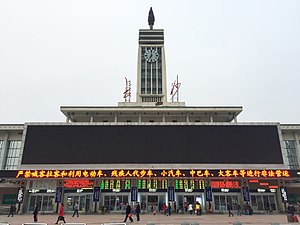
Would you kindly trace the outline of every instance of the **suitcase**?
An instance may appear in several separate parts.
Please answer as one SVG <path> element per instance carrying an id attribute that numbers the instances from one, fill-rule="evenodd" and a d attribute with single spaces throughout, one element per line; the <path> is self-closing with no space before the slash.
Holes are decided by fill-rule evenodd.
<path id="1" fill-rule="evenodd" d="M 287 214 L 287 221 L 291 223 L 295 222 L 294 221 L 293 215 L 291 214 Z"/>
<path id="2" fill-rule="evenodd" d="M 299 221 L 296 215 L 293 216 L 293 221 L 298 223 Z"/>

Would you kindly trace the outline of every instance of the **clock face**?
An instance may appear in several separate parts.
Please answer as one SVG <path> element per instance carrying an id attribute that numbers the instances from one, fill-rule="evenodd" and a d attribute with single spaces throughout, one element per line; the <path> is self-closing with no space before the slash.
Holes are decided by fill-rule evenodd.
<path id="1" fill-rule="evenodd" d="M 144 55 L 144 56 L 148 63 L 149 62 L 156 62 L 159 57 L 159 55 L 157 51 L 153 49 L 150 49 L 146 51 Z"/>

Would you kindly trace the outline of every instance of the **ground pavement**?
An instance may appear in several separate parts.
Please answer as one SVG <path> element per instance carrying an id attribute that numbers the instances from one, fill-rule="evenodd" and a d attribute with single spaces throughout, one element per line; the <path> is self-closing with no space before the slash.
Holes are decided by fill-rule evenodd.
<path id="1" fill-rule="evenodd" d="M 214 215 L 207 214 L 200 216 L 195 215 L 179 214 L 174 214 L 170 216 L 160 215 L 148 215 L 141 215 L 141 221 L 136 221 L 136 217 L 134 217 L 134 221 L 135 222 L 131 223 L 127 220 L 127 224 L 133 224 L 145 225 L 151 222 L 161 225 L 171 225 L 169 224 L 179 225 L 183 222 L 197 222 L 201 225 L 231 225 L 235 222 L 240 221 L 244 225 L 254 224 L 261 225 L 269 225 L 273 222 L 277 222 L 281 225 L 285 225 L 289 224 L 286 219 L 286 214 L 256 215 L 244 215 L 240 216 L 228 217 L 228 215 Z M 108 214 L 102 215 L 81 215 L 77 218 L 70 215 L 65 215 L 65 219 L 67 223 L 85 223 L 89 225 L 99 225 L 103 223 L 123 222 L 125 215 L 123 214 Z M 12 225 L 19 225 L 24 223 L 33 222 L 33 215 L 27 214 L 25 215 L 14 215 L 14 217 L 8 217 L 5 215 L 0 215 L 0 222 L 6 222 Z M 43 223 L 52 224 L 56 223 L 57 215 L 38 215 L 39 223 Z"/>

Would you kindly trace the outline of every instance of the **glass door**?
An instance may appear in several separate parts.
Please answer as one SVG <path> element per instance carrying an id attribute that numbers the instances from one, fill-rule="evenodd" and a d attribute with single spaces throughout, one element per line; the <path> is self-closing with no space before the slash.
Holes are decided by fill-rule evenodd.
<path id="1" fill-rule="evenodd" d="M 274 195 L 260 194 L 251 194 L 251 204 L 253 208 L 254 211 L 264 211 L 268 212 L 277 211 L 277 208 L 276 199 Z"/>
<path id="2" fill-rule="evenodd" d="M 196 202 L 195 201 L 195 195 L 179 194 L 178 194 L 177 198 L 178 202 L 178 206 L 177 204 L 178 209 L 175 210 L 179 213 L 187 213 L 189 203 L 190 204 L 192 204 L 194 206 Z M 201 201 L 200 203 L 202 204 Z"/>
<path id="3" fill-rule="evenodd" d="M 91 212 L 92 208 L 92 194 L 81 194 L 79 195 L 77 194 L 67 195 L 67 204 L 65 207 L 65 211 L 71 212 L 74 211 L 74 206 L 77 201 L 79 205 L 79 211 L 84 212 Z"/>
<path id="4" fill-rule="evenodd" d="M 143 193 L 142 192 L 140 201 L 141 209 L 145 212 L 150 212 L 152 213 L 155 209 L 156 213 L 162 212 L 163 208 L 163 206 L 166 202 L 165 201 L 165 194 L 155 194 Z"/>
<path id="5" fill-rule="evenodd" d="M 54 211 L 55 200 L 55 196 L 43 196 L 42 207 L 42 211 Z"/>
<path id="6" fill-rule="evenodd" d="M 55 200 L 55 196 L 53 195 L 31 195 L 29 200 L 29 204 L 28 211 L 34 211 L 36 204 L 38 204 L 39 210 L 39 211 L 44 212 L 53 212 L 54 210 Z"/>
<path id="7" fill-rule="evenodd" d="M 66 211 L 70 212 L 74 210 L 74 206 L 76 202 L 79 202 L 79 196 L 77 195 L 68 195 L 67 198 L 67 205 L 65 207 L 65 211 Z"/>
<path id="8" fill-rule="evenodd" d="M 104 198 L 104 205 L 105 209 L 109 212 L 112 211 L 125 211 L 125 207 L 127 202 L 128 202 L 128 195 L 105 195 Z"/>
<path id="9" fill-rule="evenodd" d="M 232 206 L 234 211 L 235 209 L 236 211 L 237 205 L 239 203 L 239 199 L 238 195 L 229 195 L 231 194 L 225 195 L 216 195 L 218 194 L 214 195 L 214 209 L 216 212 L 223 213 L 227 211 L 227 203 L 230 203 Z"/>
<path id="10" fill-rule="evenodd" d="M 155 209 L 157 212 L 158 204 L 158 195 L 150 195 L 148 196 L 147 211 L 149 212 L 153 212 Z"/>

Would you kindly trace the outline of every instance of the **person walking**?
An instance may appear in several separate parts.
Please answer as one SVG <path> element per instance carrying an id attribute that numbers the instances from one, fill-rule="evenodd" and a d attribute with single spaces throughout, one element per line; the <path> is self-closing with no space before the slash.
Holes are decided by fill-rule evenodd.
<path id="1" fill-rule="evenodd" d="M 153 215 L 156 215 L 156 206 L 154 204 L 153 209 Z"/>
<path id="2" fill-rule="evenodd" d="M 140 216 L 141 208 L 139 202 L 137 202 L 137 205 L 135 211 L 137 219 L 137 221 L 140 221 Z"/>
<path id="3" fill-rule="evenodd" d="M 190 203 L 188 206 L 188 210 L 190 214 L 191 216 L 193 212 L 193 205 Z"/>
<path id="4" fill-rule="evenodd" d="M 129 203 L 127 203 L 126 211 L 126 215 L 124 221 L 125 224 L 127 220 L 127 219 L 128 217 L 130 221 L 133 222 L 131 211 L 132 211 L 131 207 Z"/>
<path id="5" fill-rule="evenodd" d="M 166 215 L 167 207 L 165 203 L 163 205 L 163 209 L 164 215 Z"/>
<path id="6" fill-rule="evenodd" d="M 294 206 L 290 203 L 289 204 L 287 208 L 287 213 L 293 216 L 294 216 L 295 211 L 296 211 Z"/>
<path id="7" fill-rule="evenodd" d="M 38 213 L 39 209 L 38 208 L 38 203 L 37 205 L 36 203 L 35 208 L 33 212 L 33 218 L 34 222 L 38 222 Z"/>
<path id="8" fill-rule="evenodd" d="M 11 203 L 8 216 L 9 218 L 10 216 L 13 217 L 13 214 L 16 208 L 13 203 L 12 205 Z"/>
<path id="9" fill-rule="evenodd" d="M 233 217 L 234 216 L 232 212 L 231 213 L 232 207 L 232 206 L 228 201 L 227 205 L 227 209 L 229 214 L 229 218 L 231 215 Z"/>
<path id="10" fill-rule="evenodd" d="M 59 215 L 55 224 L 59 224 L 58 223 L 61 219 L 65 224 L 66 222 L 64 218 L 64 205 L 62 202 L 59 210 Z"/>
<path id="11" fill-rule="evenodd" d="M 76 214 L 78 218 L 79 216 L 79 202 L 77 201 L 74 206 L 74 211 L 72 217 L 76 216 L 74 215 Z"/>
<path id="12" fill-rule="evenodd" d="M 183 205 L 184 209 L 185 214 L 188 210 L 188 203 L 186 202 L 184 202 L 184 207 Z"/>
<path id="13" fill-rule="evenodd" d="M 236 206 L 237 212 L 237 216 L 241 216 L 241 206 L 238 202 Z"/>
<path id="14" fill-rule="evenodd" d="M 169 216 L 171 216 L 171 208 L 172 210 L 171 205 L 169 202 L 168 206 L 169 210 Z"/>
<path id="15" fill-rule="evenodd" d="M 197 215 L 201 215 L 202 214 L 201 211 L 201 204 L 198 202 L 196 202 L 195 208 Z"/>
<path id="16" fill-rule="evenodd" d="M 170 208 L 168 207 L 166 207 L 166 216 L 169 216 L 170 214 Z"/>
<path id="17" fill-rule="evenodd" d="M 251 204 L 249 202 L 248 207 L 249 215 L 252 215 L 253 213 L 253 209 Z"/>
<path id="18" fill-rule="evenodd" d="M 289 203 L 286 211 L 287 213 L 287 221 L 290 222 L 295 222 L 295 218 L 293 217 L 295 217 L 294 212 L 295 214 L 295 207 L 290 203 Z M 297 216 L 296 219 L 297 221 Z"/>

